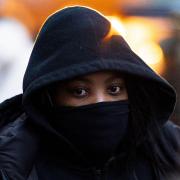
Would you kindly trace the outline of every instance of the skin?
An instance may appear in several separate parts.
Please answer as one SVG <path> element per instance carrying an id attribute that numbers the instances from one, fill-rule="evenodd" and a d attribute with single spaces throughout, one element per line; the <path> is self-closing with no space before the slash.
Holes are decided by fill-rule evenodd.
<path id="1" fill-rule="evenodd" d="M 57 105 L 72 106 L 80 106 L 90 104 L 107 101 L 114 101 L 127 100 L 128 98 L 127 90 L 126 89 L 125 82 L 121 74 L 117 72 L 107 71 L 102 71 L 93 73 L 84 76 L 78 77 L 71 80 L 59 83 L 54 90 L 52 98 L 53 98 L 53 102 Z"/>

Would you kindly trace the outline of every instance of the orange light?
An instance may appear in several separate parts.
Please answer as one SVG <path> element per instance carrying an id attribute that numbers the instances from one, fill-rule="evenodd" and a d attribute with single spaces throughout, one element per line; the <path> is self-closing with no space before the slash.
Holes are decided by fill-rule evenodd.
<path id="1" fill-rule="evenodd" d="M 142 57 L 145 61 L 146 63 L 154 65 L 152 64 L 156 64 L 160 62 L 163 57 L 163 53 L 161 49 L 158 44 L 157 44 L 153 42 L 148 42 L 146 45 L 144 42 L 144 45 L 143 43 L 139 49 L 137 49 L 137 52 L 141 58 Z"/>
<path id="2" fill-rule="evenodd" d="M 144 20 L 132 18 L 130 20 L 126 20 L 124 23 L 125 26 L 127 31 L 128 31 L 128 39 L 133 40 L 135 42 L 151 40 L 155 40 L 157 39 L 156 36 L 157 36 L 156 33 L 154 26 L 151 25 L 148 21 L 149 20 L 146 20 L 142 19 Z"/>
<path id="3" fill-rule="evenodd" d="M 121 19 L 115 16 L 107 16 L 107 18 L 111 23 L 111 28 L 110 32 L 108 36 L 113 35 L 119 35 L 126 36 L 126 31 L 123 23 Z"/>
<path id="4" fill-rule="evenodd" d="M 157 72 L 161 74 L 163 72 L 165 63 L 164 62 L 164 57 L 163 52 L 160 46 L 156 43 L 152 41 L 147 42 L 141 43 L 138 47 L 137 45 L 135 50 L 134 50 L 148 65 Z"/>
<path id="5" fill-rule="evenodd" d="M 118 17 L 114 16 L 107 16 L 107 18 L 111 23 L 111 29 L 109 33 L 106 38 L 108 38 L 113 35 L 120 35 L 124 37 L 127 41 L 136 54 L 142 58 L 150 67 L 158 73 L 160 74 L 164 72 L 165 67 L 163 51 L 159 45 L 156 36 L 157 38 L 156 32 L 151 24 L 148 23 L 148 20 L 143 19 L 143 20 L 138 19 L 138 22 L 136 18 L 132 18 L 128 21 L 124 21 Z"/>

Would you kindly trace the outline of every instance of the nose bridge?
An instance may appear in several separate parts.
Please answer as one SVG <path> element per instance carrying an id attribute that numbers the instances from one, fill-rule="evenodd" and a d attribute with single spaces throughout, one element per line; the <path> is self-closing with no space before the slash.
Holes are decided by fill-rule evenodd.
<path id="1" fill-rule="evenodd" d="M 98 89 L 95 94 L 95 101 L 96 103 L 99 102 L 107 101 L 108 99 L 107 95 L 106 95 L 102 89 Z"/>

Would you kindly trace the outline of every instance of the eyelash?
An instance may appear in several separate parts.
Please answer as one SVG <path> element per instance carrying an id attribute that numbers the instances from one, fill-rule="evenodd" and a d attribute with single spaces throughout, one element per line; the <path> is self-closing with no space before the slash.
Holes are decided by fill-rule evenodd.
<path id="1" fill-rule="evenodd" d="M 84 91 L 89 92 L 89 89 L 87 88 L 81 87 L 77 87 L 79 88 L 74 88 L 70 89 L 70 93 L 76 97 L 81 98 L 83 98 L 87 95 L 83 95 L 83 96 L 75 94 L 78 90 L 86 90 Z M 86 92 L 86 94 L 87 94 L 87 93 Z"/>
<path id="2" fill-rule="evenodd" d="M 88 94 L 89 92 L 90 94 L 90 89 L 89 88 L 81 87 L 73 87 L 75 88 L 70 88 L 69 87 L 68 92 L 74 96 L 79 98 L 83 98 L 87 96 Z M 124 89 L 124 85 L 112 85 L 107 88 L 108 93 L 112 96 L 117 96 L 121 94 Z M 111 93 L 110 91 L 112 87 L 119 87 L 120 91 L 117 93 Z M 79 90 L 85 90 L 86 91 L 85 95 L 80 95 L 74 94 Z"/>
<path id="3" fill-rule="evenodd" d="M 111 93 L 111 92 L 109 93 L 113 96 L 117 96 L 122 93 L 124 86 L 122 85 L 110 85 L 112 86 L 108 87 L 108 91 L 112 89 L 110 88 L 118 87 L 119 88 L 119 92 L 117 93 Z"/>

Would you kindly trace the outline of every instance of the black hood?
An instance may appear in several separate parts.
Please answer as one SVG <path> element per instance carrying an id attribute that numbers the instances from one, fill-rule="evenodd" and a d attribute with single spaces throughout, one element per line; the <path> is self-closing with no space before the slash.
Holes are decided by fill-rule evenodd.
<path id="1" fill-rule="evenodd" d="M 64 137 L 54 130 L 45 116 L 45 111 L 38 106 L 39 100 L 39 92 L 55 82 L 70 79 L 82 75 L 103 70 L 112 70 L 119 71 L 131 77 L 138 79 L 143 79 L 144 84 L 140 84 L 147 90 L 147 94 L 151 97 L 151 100 L 158 113 L 158 117 L 157 117 L 159 124 L 163 124 L 167 121 L 174 109 L 176 98 L 176 93 L 170 84 L 164 79 L 158 75 L 136 55 L 125 41 L 122 36 L 114 35 L 110 37 L 108 36 L 111 28 L 110 22 L 102 15 L 94 10 L 83 7 L 69 7 L 55 13 L 47 19 L 37 37 L 26 71 L 23 82 L 23 94 L 16 97 L 14 101 L 18 100 L 18 104 L 11 101 L 13 100 L 7 100 L 4 104 L 0 106 L 0 117 L 6 114 L 9 116 L 9 109 L 8 104 L 14 104 L 13 110 L 24 111 L 29 116 L 28 120 L 36 125 L 36 127 L 40 127 L 39 131 L 43 130 L 43 139 L 50 138 L 50 144 L 44 148 L 44 150 L 49 148 L 53 151 L 58 148 L 53 148 L 54 143 L 50 137 L 54 139 L 58 139 L 56 147 L 61 143 L 61 149 L 69 158 L 71 160 L 75 157 L 82 157 L 80 152 Z M 156 96 L 154 96 L 154 91 L 156 91 Z M 22 102 L 23 106 L 18 106 Z M 8 119 L 3 119 L 4 123 Z M 8 108 L 7 112 L 3 110 Z M 62 141 L 58 141 L 60 137 Z M 56 155 L 54 159 L 58 159 Z"/>
<path id="2" fill-rule="evenodd" d="M 125 41 L 121 35 L 114 35 L 110 37 L 107 37 L 111 28 L 110 22 L 101 14 L 91 9 L 84 7 L 74 6 L 76 7 L 69 7 L 56 12 L 47 19 L 37 37 L 26 71 L 23 82 L 23 103 L 25 107 L 29 107 L 31 103 L 31 97 L 39 90 L 55 82 L 62 80 L 70 79 L 75 77 L 81 75 L 102 70 L 116 70 L 128 74 L 133 77 L 141 78 L 148 83 L 143 84 L 145 86 L 148 84 L 147 91 L 152 98 L 153 103 L 157 107 L 157 111 L 163 123 L 168 120 L 169 117 L 173 111 L 176 99 L 176 93 L 170 84 L 164 79 L 158 75 L 133 52 Z M 153 93 L 149 92 L 149 87 L 154 88 L 150 86 L 151 82 L 155 84 L 158 97 L 154 97 Z"/>

